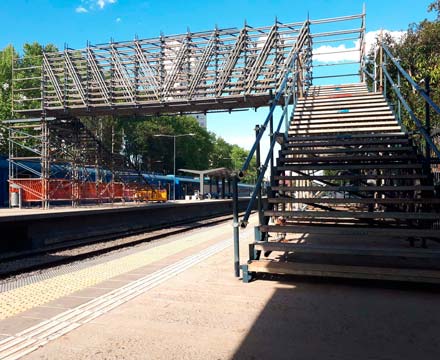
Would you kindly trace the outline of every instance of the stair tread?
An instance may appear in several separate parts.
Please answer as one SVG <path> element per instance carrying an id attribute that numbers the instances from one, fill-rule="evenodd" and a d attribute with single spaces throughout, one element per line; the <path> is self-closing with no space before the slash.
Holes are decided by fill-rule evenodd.
<path id="1" fill-rule="evenodd" d="M 349 146 L 363 146 L 370 145 L 393 144 L 408 144 L 410 143 L 409 139 L 398 139 L 392 140 L 386 139 L 378 140 L 380 139 L 372 140 L 365 140 L 360 139 L 356 140 L 341 140 L 337 142 L 331 142 L 327 141 L 322 143 L 322 140 L 318 140 L 311 142 L 304 141 L 302 142 L 289 142 L 284 144 L 288 148 L 301 148 L 308 147 L 312 148 L 317 147 L 326 147 Z"/>
<path id="2" fill-rule="evenodd" d="M 352 148 L 334 148 L 314 149 L 292 150 L 281 150 L 281 154 L 285 155 L 302 154 L 317 154 L 340 153 L 357 153 L 388 152 L 402 152 L 413 151 L 413 147 L 403 147 L 397 146 L 399 147 L 374 147 Z"/>
<path id="3" fill-rule="evenodd" d="M 300 170 L 344 170 L 354 170 L 377 169 L 420 169 L 423 167 L 421 163 L 405 164 L 406 163 L 386 164 L 381 163 L 373 164 L 358 164 L 336 163 L 331 164 L 322 164 L 318 165 L 314 164 L 293 164 L 285 166 L 278 166 L 275 168 L 279 171 Z"/>
<path id="4" fill-rule="evenodd" d="M 276 274 L 283 274 L 343 278 L 371 279 L 380 280 L 388 280 L 395 281 L 435 283 L 436 284 L 440 283 L 440 271 L 420 269 L 411 269 L 386 267 L 359 266 L 308 263 L 292 262 L 281 262 L 265 260 L 251 260 L 247 266 L 249 272 L 260 272 Z"/>
<path id="5" fill-rule="evenodd" d="M 369 227 L 343 226 L 305 225 L 292 225 L 294 226 L 286 225 L 282 226 L 278 225 L 262 225 L 258 228 L 263 232 L 299 233 L 311 233 L 315 234 L 340 235 L 367 236 L 373 235 L 377 236 L 394 237 L 431 237 L 440 238 L 440 231 L 433 229 L 403 228 L 391 227 L 383 228 Z"/>
<path id="6" fill-rule="evenodd" d="M 301 134 L 299 135 L 312 134 L 320 133 L 324 131 L 326 132 L 337 133 L 341 133 L 346 134 L 347 132 L 346 126 L 342 128 L 327 128 L 317 129 L 295 130 L 289 130 L 288 133 L 290 135 Z M 400 130 L 400 126 L 396 125 L 394 126 L 381 126 L 367 127 L 351 128 L 349 133 L 362 132 L 375 132 L 392 131 L 396 131 Z"/>
<path id="7" fill-rule="evenodd" d="M 348 118 L 363 118 L 361 117 L 370 118 L 381 118 L 383 117 L 396 119 L 390 110 L 376 111 L 367 111 L 368 109 L 365 109 L 366 111 L 360 112 L 341 112 L 322 114 L 314 113 L 310 114 L 306 114 L 303 112 L 296 111 L 293 120 L 306 120 L 331 119 L 336 120 Z"/>
<path id="8" fill-rule="evenodd" d="M 422 258 L 440 258 L 440 250 L 417 248 L 408 248 L 359 246 L 360 245 L 352 246 L 318 245 L 298 243 L 278 242 L 254 242 L 253 244 L 256 250 L 269 251 L 290 251 L 311 253 L 334 254 L 357 255 L 380 256 L 398 256 Z"/>
<path id="9" fill-rule="evenodd" d="M 285 203 L 318 204 L 440 204 L 440 199 L 436 198 L 401 198 L 403 197 L 395 198 L 312 198 L 304 198 L 282 197 L 275 198 L 269 198 L 267 203 L 272 203 L 276 204 Z"/>
<path id="10" fill-rule="evenodd" d="M 436 220 L 440 219 L 440 213 L 424 213 L 392 212 L 372 212 L 350 211 L 287 211 L 267 210 L 263 213 L 268 216 L 282 216 L 300 218 L 348 218 L 371 219 L 398 219 L 421 220 Z"/>
<path id="11" fill-rule="evenodd" d="M 410 174 L 388 175 L 365 174 L 363 175 L 353 175 L 348 174 L 344 175 L 294 175 L 288 176 L 278 175 L 274 176 L 275 180 L 327 180 L 351 180 L 374 179 L 398 179 L 396 180 L 423 179 L 428 178 L 428 175 L 422 174 Z"/>
<path id="12" fill-rule="evenodd" d="M 279 158 L 279 161 L 284 163 L 305 162 L 319 162 L 342 161 L 380 161 L 389 162 L 412 160 L 416 158 L 416 154 L 411 154 L 397 155 L 391 156 L 388 154 L 381 156 L 352 155 L 328 156 L 306 157 L 283 157 Z"/>
<path id="13" fill-rule="evenodd" d="M 435 186 L 423 186 L 419 185 L 407 186 L 403 185 L 389 186 L 349 186 L 271 186 L 272 190 L 279 191 L 289 192 L 298 191 L 331 191 L 358 192 L 366 192 L 397 191 L 395 192 L 404 191 L 433 191 Z"/>
<path id="14" fill-rule="evenodd" d="M 291 125 L 288 130 L 290 132 L 295 132 L 299 130 L 320 129 L 330 129 L 343 128 L 346 130 L 349 126 L 351 131 L 356 130 L 360 127 L 375 127 L 390 126 L 394 126 L 401 127 L 394 118 L 395 117 L 391 117 L 387 120 L 374 119 L 370 119 L 367 121 L 354 121 L 348 122 L 340 121 L 337 119 L 337 123 L 332 122 L 320 123 L 305 123 L 301 122 Z"/>

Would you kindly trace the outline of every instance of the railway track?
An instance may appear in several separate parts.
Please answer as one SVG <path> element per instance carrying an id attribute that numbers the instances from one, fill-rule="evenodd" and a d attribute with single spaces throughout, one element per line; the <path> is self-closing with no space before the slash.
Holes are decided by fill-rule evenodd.
<path id="1" fill-rule="evenodd" d="M 199 228 L 217 224 L 232 219 L 232 215 L 225 215 L 212 218 L 200 218 L 189 221 L 174 223 L 167 227 L 143 229 L 131 232 L 113 233 L 108 235 L 92 236 L 36 250 L 6 254 L 0 257 L 0 281 L 16 276 L 28 274 L 29 273 L 72 263 L 106 254 L 115 251 L 120 250 L 181 233 Z"/>

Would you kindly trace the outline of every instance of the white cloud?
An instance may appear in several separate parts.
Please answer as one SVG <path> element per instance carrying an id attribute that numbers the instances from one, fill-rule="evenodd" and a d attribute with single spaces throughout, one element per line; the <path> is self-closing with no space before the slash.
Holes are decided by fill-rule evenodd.
<path id="1" fill-rule="evenodd" d="M 100 10 L 104 9 L 107 5 L 114 4 L 118 1 L 116 0 L 80 0 L 81 4 L 74 10 L 78 13 L 86 13 L 90 11 L 93 11 L 97 9 Z"/>
<path id="2" fill-rule="evenodd" d="M 88 11 L 85 7 L 81 6 L 78 6 L 75 10 L 76 13 L 87 13 Z"/>
<path id="3" fill-rule="evenodd" d="M 108 4 L 112 4 L 116 3 L 117 0 L 97 0 L 96 2 L 99 8 L 102 9 Z"/>
<path id="4" fill-rule="evenodd" d="M 348 43 L 339 44 L 338 46 L 324 45 L 318 47 L 313 50 L 313 60 L 322 63 L 345 62 L 358 61 L 360 56 L 360 40 L 356 40 Z M 381 30 L 376 30 L 365 33 L 365 42 L 366 46 L 365 51 L 367 55 L 376 42 L 376 38 L 380 35 Z M 402 31 L 395 31 L 383 30 L 383 32 L 391 35 L 396 41 L 400 41 L 405 33 Z"/>

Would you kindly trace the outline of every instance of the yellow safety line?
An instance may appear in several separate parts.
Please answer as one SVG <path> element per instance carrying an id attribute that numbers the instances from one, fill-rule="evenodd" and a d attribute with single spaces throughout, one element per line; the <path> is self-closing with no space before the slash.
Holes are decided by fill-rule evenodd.
<path id="1" fill-rule="evenodd" d="M 93 266 L 70 273 L 58 276 L 36 283 L 31 284 L 5 292 L 0 293 L 0 320 L 13 316 L 25 311 L 67 295 L 99 283 L 114 277 L 134 270 L 203 243 L 212 239 L 208 234 L 195 234 L 190 236 L 162 245 L 104 263 Z"/>

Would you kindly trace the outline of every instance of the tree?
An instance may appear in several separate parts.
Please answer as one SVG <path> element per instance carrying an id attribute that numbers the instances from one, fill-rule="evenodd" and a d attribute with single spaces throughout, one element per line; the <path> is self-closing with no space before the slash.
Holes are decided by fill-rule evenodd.
<path id="1" fill-rule="evenodd" d="M 235 144 L 232 146 L 231 155 L 235 170 L 240 170 L 242 167 L 249 154 L 249 152 Z M 256 162 L 255 157 L 253 157 L 242 181 L 246 183 L 255 183 L 256 179 Z"/>
<path id="2" fill-rule="evenodd" d="M 180 168 L 205 169 L 209 167 L 209 157 L 213 149 L 213 145 L 211 141 L 211 136 L 204 128 L 200 127 L 196 120 L 192 117 L 188 116 L 160 116 L 156 117 L 137 119 L 121 119 L 120 126 L 124 129 L 125 135 L 125 151 L 140 169 L 147 171 L 159 171 L 169 173 L 173 173 L 173 139 L 165 137 L 156 137 L 155 135 L 161 134 L 168 135 L 175 135 L 192 133 L 195 136 L 182 137 L 176 138 L 176 169 Z"/>
<path id="3" fill-rule="evenodd" d="M 226 167 L 224 168 L 233 169 L 233 159 L 231 154 L 233 147 L 232 145 L 228 143 L 222 138 L 217 136 L 213 133 L 211 133 L 211 140 L 213 144 L 213 150 L 210 156 L 209 163 L 210 161 L 210 167 L 215 168 Z"/>
<path id="4" fill-rule="evenodd" d="M 0 52 L 0 120 L 10 119 L 12 116 L 12 101 L 11 97 L 12 81 L 12 62 L 16 59 L 17 55 L 13 46 L 9 45 Z M 0 129 L 0 154 L 5 155 L 8 153 L 7 135 L 7 131 L 5 127 L 1 126 Z"/>

